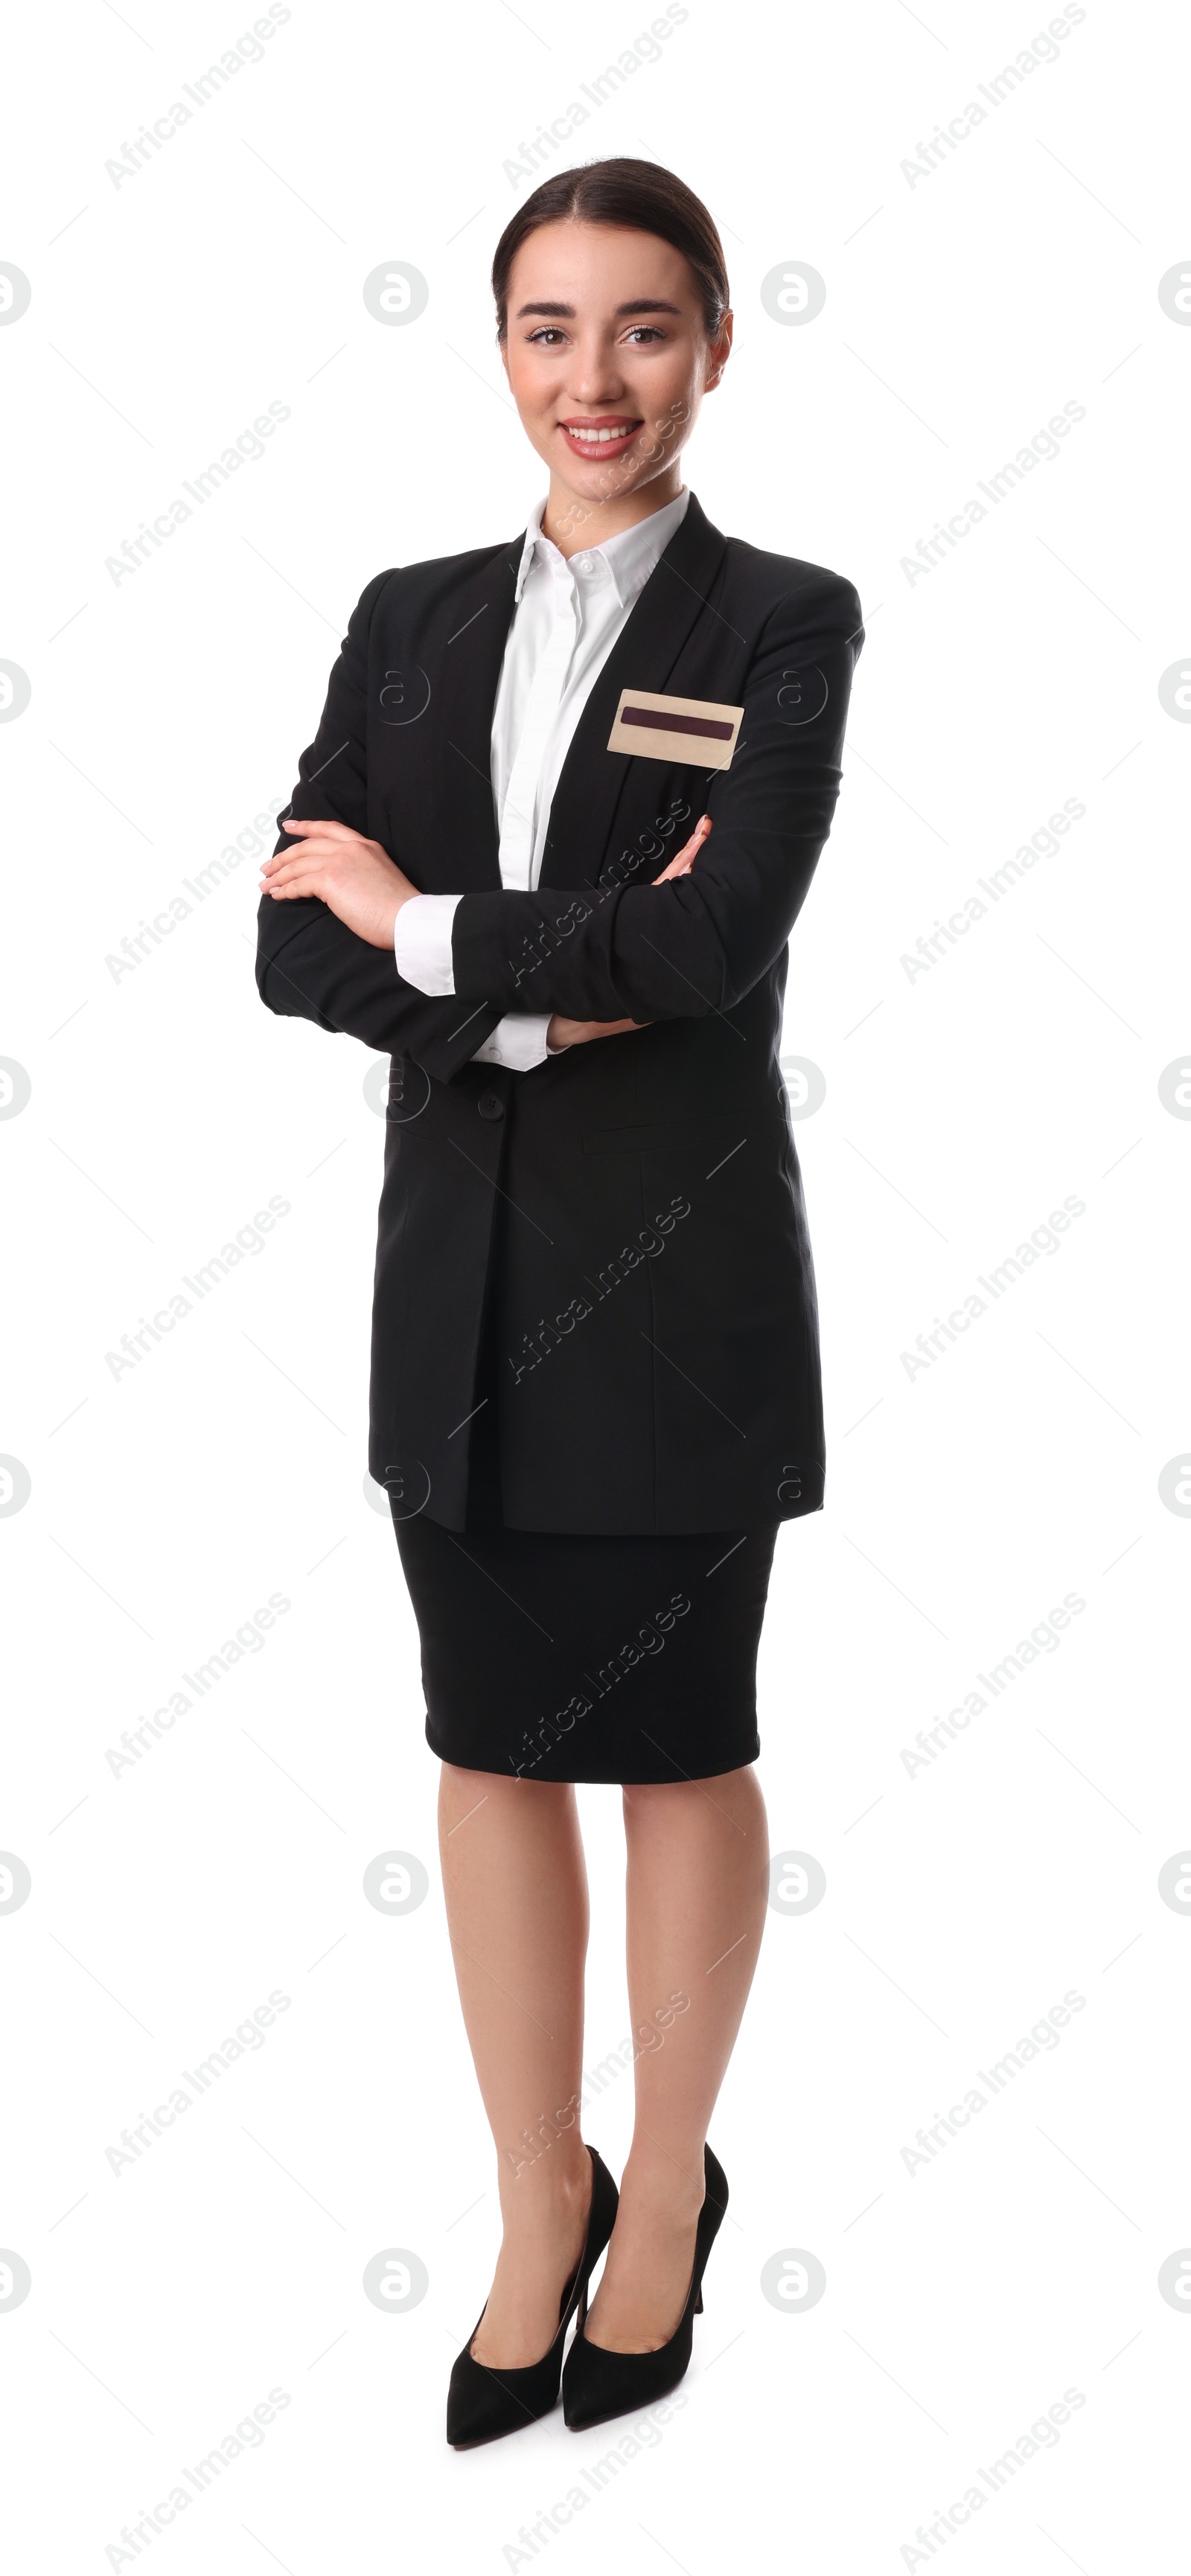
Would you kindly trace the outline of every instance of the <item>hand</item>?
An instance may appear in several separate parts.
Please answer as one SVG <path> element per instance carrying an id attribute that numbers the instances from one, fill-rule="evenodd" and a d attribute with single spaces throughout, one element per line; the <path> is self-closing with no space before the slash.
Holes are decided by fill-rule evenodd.
<path id="1" fill-rule="evenodd" d="M 261 890 L 280 900 L 314 897 L 321 899 L 340 920 L 371 945 L 391 949 L 397 911 L 418 892 L 379 844 L 334 821 L 287 819 L 281 828 L 298 839 L 299 846 L 282 852 L 262 863 Z"/>
<path id="2" fill-rule="evenodd" d="M 554 1013 L 550 1019 L 547 1032 L 547 1045 L 551 1052 L 650 1025 L 625 1018 L 610 1022 L 571 1020 Z M 699 850 L 712 830 L 712 818 L 703 815 L 688 841 L 653 883 L 660 884 L 689 873 Z"/>
<path id="3" fill-rule="evenodd" d="M 688 841 L 652 883 L 660 884 L 691 872 L 697 854 L 713 828 L 712 819 L 705 814 L 700 819 Z"/>
<path id="4" fill-rule="evenodd" d="M 547 1030 L 547 1046 L 551 1052 L 650 1025 L 625 1018 L 609 1022 L 576 1020 L 552 1013 Z"/>

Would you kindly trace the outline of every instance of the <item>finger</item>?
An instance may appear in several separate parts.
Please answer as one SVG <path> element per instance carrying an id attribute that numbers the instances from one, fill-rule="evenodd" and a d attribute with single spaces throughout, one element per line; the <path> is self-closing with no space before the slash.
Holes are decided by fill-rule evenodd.
<path id="1" fill-rule="evenodd" d="M 288 899 L 296 895 L 316 895 L 322 897 L 325 881 L 321 871 L 314 869 L 293 869 L 286 872 L 282 880 L 273 880 L 263 884 L 261 890 L 279 899 Z"/>
<path id="2" fill-rule="evenodd" d="M 712 830 L 712 818 L 703 814 L 683 848 L 653 882 L 659 883 L 679 875 L 689 873 L 695 857 Z"/>
<path id="3" fill-rule="evenodd" d="M 284 854 L 263 872 L 265 880 L 270 886 L 286 882 L 299 873 L 306 875 L 321 871 L 317 855 L 309 853 L 305 848 L 300 848 L 291 854 Z"/>
<path id="4" fill-rule="evenodd" d="M 315 864 L 327 866 L 339 863 L 343 856 L 342 845 L 328 840 L 312 839 L 297 843 L 292 850 L 279 853 L 270 864 L 273 869 L 280 870 L 287 865 L 300 864 Z"/>
<path id="5" fill-rule="evenodd" d="M 689 868 L 710 834 L 713 827 L 711 818 L 704 814 L 699 820 L 692 835 L 678 856 Z"/>
<path id="6" fill-rule="evenodd" d="M 334 820 L 321 818 L 291 818 L 278 825 L 289 835 L 308 835 L 319 834 L 338 841 L 359 841 L 363 836 Z"/>

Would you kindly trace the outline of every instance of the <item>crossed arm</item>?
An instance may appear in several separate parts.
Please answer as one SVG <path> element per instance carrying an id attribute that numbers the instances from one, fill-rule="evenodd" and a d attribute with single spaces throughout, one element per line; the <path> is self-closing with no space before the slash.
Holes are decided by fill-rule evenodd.
<path id="1" fill-rule="evenodd" d="M 709 849 L 690 842 L 653 885 L 598 881 L 571 897 L 556 888 L 464 894 L 452 917 L 453 995 L 431 997 L 402 979 L 393 953 L 393 923 L 418 890 L 367 832 L 366 701 L 369 624 L 385 575 L 369 586 L 353 614 L 315 742 L 302 757 L 293 813 L 281 827 L 283 845 L 263 867 L 257 983 L 267 1006 L 358 1037 L 378 1051 L 409 1054 L 438 1079 L 451 1080 L 508 1013 L 549 1015 L 548 1043 L 553 1049 L 663 1021 L 722 1013 L 751 989 L 783 950 L 808 888 L 834 812 L 850 686 L 863 635 L 857 594 L 848 582 L 809 566 L 766 618 L 743 687 L 745 714 L 731 769 L 711 782 L 707 796 L 716 829 Z"/>
<path id="2" fill-rule="evenodd" d="M 298 843 L 262 863 L 261 890 L 279 901 L 315 897 L 366 944 L 392 952 L 395 921 L 404 903 L 417 897 L 417 890 L 379 844 L 336 822 L 290 820 L 285 827 Z M 626 1016 L 610 1020 L 578 1019 L 555 1012 L 550 1015 L 547 1042 L 552 1053 L 594 1039 L 626 1032 L 646 1024 Z M 705 815 L 684 847 L 653 882 L 657 884 L 687 874 L 713 825 Z"/>

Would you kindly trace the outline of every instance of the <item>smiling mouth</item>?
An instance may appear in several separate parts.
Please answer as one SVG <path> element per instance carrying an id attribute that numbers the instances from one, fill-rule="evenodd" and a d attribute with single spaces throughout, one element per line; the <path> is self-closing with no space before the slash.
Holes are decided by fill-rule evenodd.
<path id="1" fill-rule="evenodd" d="M 584 422 L 562 421 L 558 425 L 571 440 L 581 449 L 596 453 L 602 448 L 614 444 L 623 444 L 643 426 L 641 418 L 624 418 L 613 421 Z"/>

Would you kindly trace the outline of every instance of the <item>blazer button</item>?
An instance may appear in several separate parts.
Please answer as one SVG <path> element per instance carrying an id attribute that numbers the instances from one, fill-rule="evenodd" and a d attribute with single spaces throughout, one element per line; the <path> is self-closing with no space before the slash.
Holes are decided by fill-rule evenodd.
<path id="1" fill-rule="evenodd" d="M 504 1104 L 499 1094 L 490 1090 L 480 1095 L 477 1105 L 480 1116 L 492 1122 L 501 1119 L 504 1114 Z"/>

